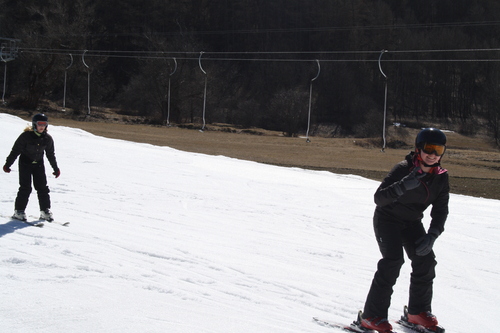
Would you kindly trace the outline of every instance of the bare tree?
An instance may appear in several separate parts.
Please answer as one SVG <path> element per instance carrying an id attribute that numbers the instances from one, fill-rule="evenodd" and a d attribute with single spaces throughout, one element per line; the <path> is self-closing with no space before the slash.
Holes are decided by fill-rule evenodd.
<path id="1" fill-rule="evenodd" d="M 69 60 L 63 57 L 67 54 L 60 52 L 50 52 L 50 50 L 68 49 L 68 54 L 74 50 L 83 50 L 90 35 L 90 27 L 92 23 L 93 11 L 94 6 L 87 0 L 77 0 L 70 2 L 62 0 L 51 0 L 50 5 L 44 5 L 34 1 L 26 6 L 27 15 L 31 19 L 19 29 L 18 36 L 22 41 L 22 48 L 28 52 L 22 52 L 21 59 L 24 65 L 19 68 L 19 73 L 26 85 L 24 92 L 18 101 L 19 106 L 29 109 L 36 109 L 41 98 L 51 92 L 62 84 L 62 76 Z"/>

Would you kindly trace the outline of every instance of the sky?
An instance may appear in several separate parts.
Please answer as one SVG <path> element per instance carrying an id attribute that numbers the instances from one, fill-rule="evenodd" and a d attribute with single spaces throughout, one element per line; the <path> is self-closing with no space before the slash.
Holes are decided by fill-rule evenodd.
<path id="1" fill-rule="evenodd" d="M 226 157 L 185 152 L 170 148 L 99 137 L 79 129 L 49 125 L 49 132 L 54 139 L 61 176 L 55 180 L 47 160 L 46 165 L 54 218 L 60 222 L 70 221 L 69 227 L 47 223 L 40 229 L 11 219 L 18 186 L 17 160 L 9 174 L 1 172 L 0 211 L 0 332 L 121 332 L 194 332 L 198 333 L 245 332 L 337 332 L 335 328 L 321 327 L 311 319 L 317 317 L 350 324 L 362 308 L 380 256 L 372 229 L 373 195 L 380 182 L 352 175 L 274 166 Z M 438 263 L 434 289 L 433 312 L 447 332 L 460 333 L 482 332 L 496 326 L 500 300 L 500 236 L 498 220 L 500 201 L 452 194 L 446 229 L 434 245 Z M 14 142 L 30 121 L 2 113 L 0 117 L 0 156 L 7 157 Z M 408 298 L 410 263 L 407 259 L 394 290 L 389 316 L 393 322 L 400 317 Z M 26 211 L 30 221 L 36 221 L 40 213 L 34 190 Z M 423 222 L 427 227 L 430 221 L 427 211 Z M 395 332 L 407 332 L 396 325 Z"/>

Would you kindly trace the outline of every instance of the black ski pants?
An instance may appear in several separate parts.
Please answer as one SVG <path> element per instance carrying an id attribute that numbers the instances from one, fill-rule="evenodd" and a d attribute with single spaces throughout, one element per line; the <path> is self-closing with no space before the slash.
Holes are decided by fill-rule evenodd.
<path id="1" fill-rule="evenodd" d="M 50 208 L 51 204 L 50 203 L 49 189 L 47 185 L 47 181 L 44 164 L 43 163 L 35 163 L 31 164 L 19 162 L 19 182 L 20 186 L 17 195 L 15 203 L 15 210 L 25 211 L 27 206 L 32 189 L 32 178 L 34 187 L 37 192 L 40 210 L 44 210 Z"/>
<path id="2" fill-rule="evenodd" d="M 427 256 L 417 256 L 415 252 L 416 247 L 415 242 L 426 233 L 422 221 L 417 221 L 405 223 L 397 221 L 391 221 L 375 214 L 374 219 L 375 234 L 382 257 L 378 264 L 365 305 L 363 318 L 378 317 L 387 318 L 393 289 L 404 261 L 403 247 L 411 261 L 412 269 L 410 281 L 408 309 L 410 314 L 418 314 L 425 311 L 431 311 L 431 306 L 433 290 L 433 280 L 435 276 L 435 269 L 436 263 L 433 250 Z"/>

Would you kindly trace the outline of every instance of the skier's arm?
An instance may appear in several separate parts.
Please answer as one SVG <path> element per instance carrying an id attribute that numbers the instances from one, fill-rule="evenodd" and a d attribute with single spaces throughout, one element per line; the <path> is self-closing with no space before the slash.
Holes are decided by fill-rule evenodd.
<path id="1" fill-rule="evenodd" d="M 403 193 L 401 193 L 402 189 L 401 181 L 407 174 L 407 168 L 403 164 L 399 163 L 391 170 L 375 192 L 374 197 L 375 204 L 380 207 L 382 207 L 394 203 L 404 192 L 405 190 L 403 186 Z"/>
<path id="2" fill-rule="evenodd" d="M 11 152 L 6 159 L 5 167 L 10 168 L 17 158 L 19 156 L 26 145 L 25 135 L 20 135 L 13 145 Z"/>
<path id="3" fill-rule="evenodd" d="M 59 169 L 57 163 L 55 155 L 55 150 L 54 143 L 52 138 L 50 138 L 48 142 L 47 146 L 45 150 L 47 158 L 55 173 L 59 173 Z"/>
<path id="4" fill-rule="evenodd" d="M 448 175 L 447 173 L 443 175 L 444 179 L 442 189 L 437 198 L 432 204 L 431 214 L 430 212 L 431 220 L 429 230 L 432 229 L 438 231 L 440 235 L 444 230 L 444 226 L 449 212 L 448 206 L 449 200 L 449 184 Z"/>

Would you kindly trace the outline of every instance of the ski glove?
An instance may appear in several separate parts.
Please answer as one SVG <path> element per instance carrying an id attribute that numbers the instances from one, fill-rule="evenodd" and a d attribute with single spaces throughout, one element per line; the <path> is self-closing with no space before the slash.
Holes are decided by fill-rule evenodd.
<path id="1" fill-rule="evenodd" d="M 406 191 L 411 190 L 417 188 L 420 184 L 420 179 L 426 176 L 425 172 L 419 173 L 421 174 L 417 173 L 421 170 L 421 168 L 417 166 L 406 176 L 399 181 L 400 182 L 395 183 L 393 187 L 398 195 L 399 196 L 403 195 Z"/>
<path id="2" fill-rule="evenodd" d="M 435 241 L 439 235 L 439 231 L 438 231 L 434 229 L 429 229 L 428 233 L 417 240 L 416 243 L 417 246 L 416 251 L 417 256 L 424 256 L 428 254 L 432 251 L 433 245 Z"/>
<path id="3" fill-rule="evenodd" d="M 10 167 L 9 167 L 6 165 L 3 166 L 3 171 L 7 173 L 10 173 L 11 171 Z"/>
<path id="4" fill-rule="evenodd" d="M 60 175 L 60 169 L 55 169 L 53 173 L 53 175 L 56 177 L 54 178 L 58 178 Z"/>

